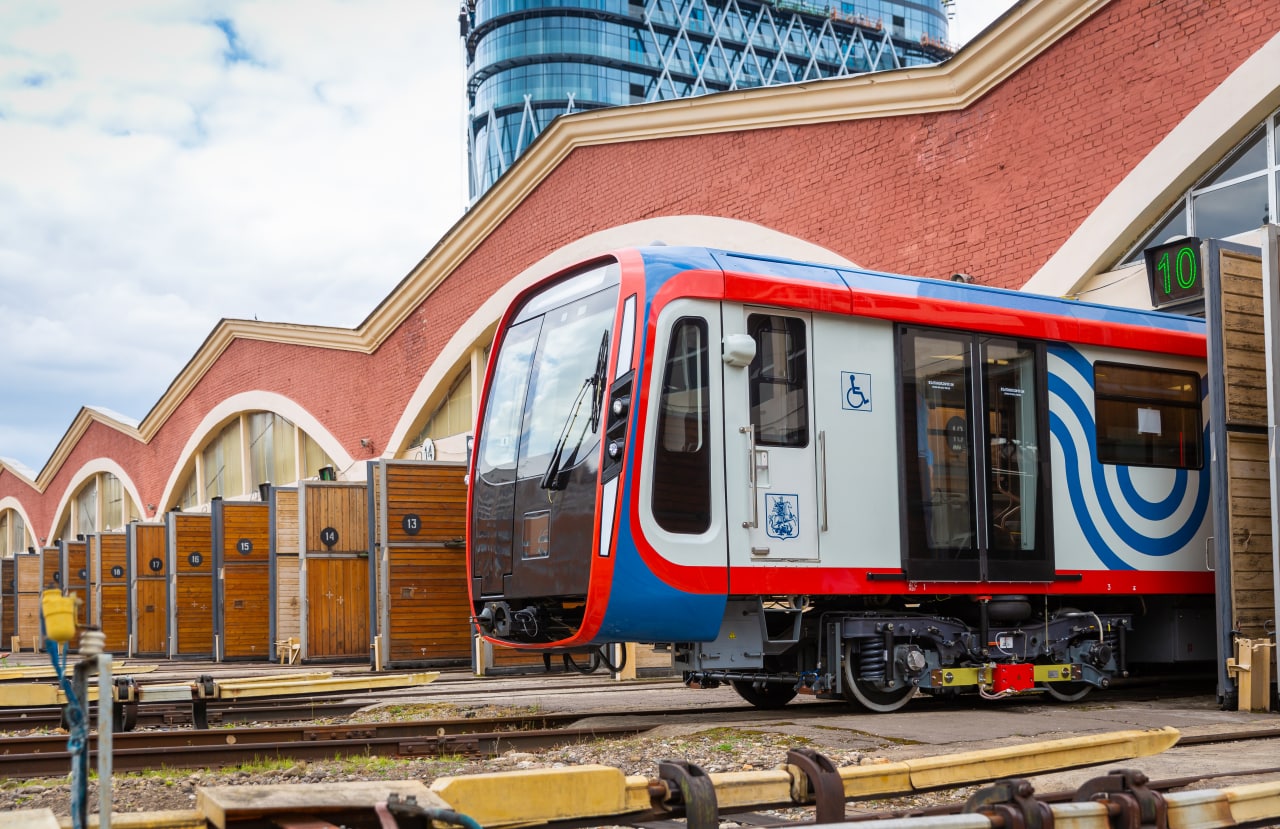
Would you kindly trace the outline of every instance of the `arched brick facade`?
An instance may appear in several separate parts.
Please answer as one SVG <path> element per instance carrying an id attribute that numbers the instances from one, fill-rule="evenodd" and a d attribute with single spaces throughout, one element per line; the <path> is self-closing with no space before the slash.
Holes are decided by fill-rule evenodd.
<path id="1" fill-rule="evenodd" d="M 92 458 L 108 457 L 128 472 L 144 503 L 158 503 L 194 429 L 218 402 L 243 391 L 260 390 L 283 395 L 314 415 L 356 461 L 379 456 L 428 366 L 439 357 L 455 328 L 511 277 L 558 247 L 597 231 L 656 216 L 711 215 L 744 220 L 805 239 L 873 269 L 941 277 L 964 270 L 982 284 L 1016 288 L 1024 284 L 1132 168 L 1196 105 L 1280 29 L 1271 4 L 1260 0 L 1114 0 L 1040 52 L 975 103 L 961 109 L 919 107 L 913 113 L 579 146 L 540 177 L 536 185 L 492 229 L 468 231 L 484 218 L 476 208 L 450 235 L 478 234 L 474 247 L 390 332 L 366 348 L 301 344 L 246 334 L 232 338 L 164 417 L 152 413 L 137 432 L 92 417 L 78 438 L 74 427 L 35 487 L 7 468 L 0 468 L 0 499 L 11 495 L 23 504 L 38 542 L 46 537 L 73 473 Z M 408 277 L 395 291 L 414 290 Z"/>

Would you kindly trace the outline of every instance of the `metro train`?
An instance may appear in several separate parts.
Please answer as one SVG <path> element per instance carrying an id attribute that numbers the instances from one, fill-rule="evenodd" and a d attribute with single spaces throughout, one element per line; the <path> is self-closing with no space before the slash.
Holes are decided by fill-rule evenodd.
<path id="1" fill-rule="evenodd" d="M 916 695 L 1041 693 L 1058 700 L 1076 700 L 1140 664 L 1213 658 L 1213 575 L 1204 559 L 1211 534 L 1204 320 L 1040 296 L 947 280 L 910 277 L 724 251 L 654 245 L 587 260 L 523 291 L 501 319 L 489 361 L 474 439 L 468 506 L 468 572 L 474 624 L 493 643 L 553 653 L 606 653 L 605 645 L 635 641 L 669 649 L 688 686 L 729 684 L 753 706 L 778 708 L 799 693 L 852 701 L 873 712 L 896 711 Z"/>

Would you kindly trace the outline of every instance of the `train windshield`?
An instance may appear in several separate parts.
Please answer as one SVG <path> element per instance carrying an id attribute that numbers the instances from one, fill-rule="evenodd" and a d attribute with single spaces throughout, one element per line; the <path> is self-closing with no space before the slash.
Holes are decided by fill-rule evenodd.
<path id="1" fill-rule="evenodd" d="M 583 460 L 599 439 L 599 409 L 604 387 L 604 367 L 599 364 L 607 354 L 619 288 L 613 285 L 517 322 L 508 330 L 497 359 L 481 436 L 478 472 L 483 476 L 498 470 L 515 471 L 518 478 L 546 475 L 552 462 L 564 470 Z"/>
<path id="2" fill-rule="evenodd" d="M 498 339 L 497 352 L 484 401 L 475 460 L 469 554 L 477 614 L 489 604 L 540 597 L 579 602 L 586 592 L 600 469 L 600 449 L 610 347 L 619 294 L 619 267 L 607 264 L 559 281 L 527 300 Z M 496 635 L 544 641 L 569 635 L 577 621 L 554 613 L 517 631 L 495 626 Z"/>

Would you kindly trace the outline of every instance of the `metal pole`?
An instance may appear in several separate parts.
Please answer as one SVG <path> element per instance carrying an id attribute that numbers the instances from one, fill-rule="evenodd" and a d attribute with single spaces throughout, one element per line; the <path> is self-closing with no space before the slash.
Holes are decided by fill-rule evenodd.
<path id="1" fill-rule="evenodd" d="M 110 829 L 113 800 L 112 793 L 112 783 L 113 767 L 112 763 L 114 714 L 115 708 L 113 695 L 112 658 L 110 654 L 104 653 L 97 656 L 99 673 L 98 720 L 98 738 L 97 742 L 99 786 L 99 829 Z"/>

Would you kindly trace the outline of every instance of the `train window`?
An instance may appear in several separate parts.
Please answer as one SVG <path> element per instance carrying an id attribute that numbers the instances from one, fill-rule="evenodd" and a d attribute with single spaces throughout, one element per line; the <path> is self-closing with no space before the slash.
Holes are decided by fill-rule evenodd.
<path id="1" fill-rule="evenodd" d="M 809 444 L 806 331 L 804 320 L 776 315 L 751 314 L 748 318 L 748 332 L 756 342 L 756 353 L 749 370 L 751 421 L 756 431 L 756 444 L 766 446 L 803 447 Z"/>
<path id="2" fill-rule="evenodd" d="M 1099 461 L 1108 464 L 1197 469 L 1203 466 L 1203 445 L 1200 379 L 1194 372 L 1168 370 L 1149 367 L 1099 362 L 1094 367 L 1096 450 Z"/>
<path id="3" fill-rule="evenodd" d="M 673 327 L 664 369 L 658 415 L 658 439 L 655 457 L 652 496 L 652 511 L 660 527 L 671 532 L 696 534 L 707 531 L 711 522 L 711 454 L 708 439 L 710 425 L 707 332 L 706 322 L 700 319 L 686 318 L 677 321 Z"/>
<path id="4" fill-rule="evenodd" d="M 908 522 L 908 544 L 917 555 L 951 557 L 951 551 L 968 556 L 975 551 L 975 509 L 972 496 L 972 458 L 970 428 L 973 419 L 969 410 L 970 337 L 931 332 L 911 332 L 904 342 L 903 365 L 903 398 L 910 412 L 904 423 L 908 434 L 904 457 L 916 460 L 905 464 L 908 513 L 923 519 Z"/>
<path id="5" fill-rule="evenodd" d="M 482 429 L 482 449 L 478 458 L 478 472 L 482 475 L 493 469 L 505 469 L 514 470 L 521 426 L 521 422 L 533 353 L 541 323 L 540 317 L 512 326 L 503 341 L 489 392 L 485 419 Z"/>
<path id="6" fill-rule="evenodd" d="M 1038 516 L 1040 485 L 1039 442 L 1040 434 L 1037 400 L 1037 349 L 1024 344 L 994 339 L 983 344 L 984 401 L 989 427 L 988 444 L 987 506 L 990 557 L 1017 560 L 1041 544 Z"/>

